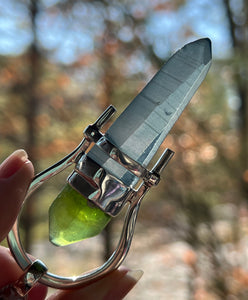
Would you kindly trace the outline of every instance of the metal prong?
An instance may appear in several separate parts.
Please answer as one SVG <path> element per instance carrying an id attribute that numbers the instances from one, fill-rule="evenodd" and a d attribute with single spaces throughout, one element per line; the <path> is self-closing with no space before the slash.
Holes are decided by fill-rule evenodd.
<path id="1" fill-rule="evenodd" d="M 167 165 L 173 156 L 175 152 L 168 148 L 163 152 L 163 153 L 152 169 L 151 172 L 157 174 L 161 174 L 161 173 Z"/>
<path id="2" fill-rule="evenodd" d="M 25 273 L 15 282 L 14 287 L 20 296 L 24 297 L 36 284 L 41 277 L 46 273 L 48 269 L 47 268 L 43 262 L 39 260 L 35 260 L 25 271 Z"/>
<path id="3" fill-rule="evenodd" d="M 94 126 L 99 129 L 101 129 L 101 128 L 111 117 L 116 111 L 115 107 L 112 105 L 110 105 L 99 117 L 93 125 Z"/>
<path id="4" fill-rule="evenodd" d="M 101 127 L 108 121 L 115 112 L 116 110 L 113 105 L 110 105 L 99 117 L 93 124 L 88 126 L 84 131 L 84 134 L 86 138 L 88 141 L 96 143 L 103 135 L 100 131 Z"/>

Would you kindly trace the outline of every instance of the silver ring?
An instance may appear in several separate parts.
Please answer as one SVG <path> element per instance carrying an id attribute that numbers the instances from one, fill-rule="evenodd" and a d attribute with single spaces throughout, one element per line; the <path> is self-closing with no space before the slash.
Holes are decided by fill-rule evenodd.
<path id="1" fill-rule="evenodd" d="M 141 200 L 145 191 L 150 188 L 145 186 L 143 188 L 133 192 L 132 202 L 129 205 L 125 219 L 123 228 L 119 242 L 117 247 L 110 258 L 100 267 L 91 271 L 82 274 L 76 277 L 65 277 L 54 274 L 47 271 L 43 275 L 39 280 L 39 282 L 50 287 L 61 289 L 69 289 L 78 287 L 101 277 L 119 266 L 124 259 L 130 247 L 134 231 L 135 224 Z M 40 187 L 43 183 L 63 170 L 77 160 L 78 156 L 82 154 L 87 146 L 87 141 L 85 138 L 76 149 L 62 160 L 46 170 L 37 175 L 33 180 L 29 188 L 26 199 L 28 198 L 33 191 Z M 11 252 L 20 267 L 25 270 L 33 263 L 27 255 L 23 247 L 19 234 L 19 215 L 11 231 L 8 236 L 8 241 Z"/>
<path id="2" fill-rule="evenodd" d="M 101 266 L 93 270 L 84 273 L 78 276 L 68 277 L 59 276 L 49 272 L 47 267 L 41 262 L 39 263 L 45 266 L 44 270 L 37 280 L 41 283 L 52 288 L 63 289 L 70 289 L 82 286 L 103 276 L 119 266 L 125 258 L 129 250 L 133 236 L 136 221 L 141 201 L 151 187 L 158 184 L 160 177 L 159 175 L 170 160 L 174 153 L 171 149 L 166 149 L 150 172 L 145 170 L 128 157 L 124 155 L 109 143 L 106 150 L 108 154 L 113 153 L 112 158 L 133 172 L 138 169 L 138 175 L 142 176 L 143 181 L 137 190 L 130 189 L 128 199 L 129 205 L 126 214 L 119 242 L 115 250 L 109 259 Z M 57 163 L 35 176 L 30 186 L 25 200 L 30 196 L 32 192 L 39 188 L 42 184 L 68 167 L 73 163 L 77 163 L 84 154 L 92 142 L 96 143 L 103 136 L 99 130 L 101 127 L 116 110 L 111 105 L 97 120 L 93 125 L 89 125 L 85 131 L 85 137 L 75 150 Z M 21 269 L 25 271 L 32 272 L 34 262 L 32 262 L 25 252 L 19 234 L 19 224 L 20 214 L 8 236 L 8 241 L 11 252 Z"/>

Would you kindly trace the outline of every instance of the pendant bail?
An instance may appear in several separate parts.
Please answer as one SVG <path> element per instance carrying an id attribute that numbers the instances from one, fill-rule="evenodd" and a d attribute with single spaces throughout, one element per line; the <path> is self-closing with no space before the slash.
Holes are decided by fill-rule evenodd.
<path id="1" fill-rule="evenodd" d="M 45 273 L 48 269 L 47 268 L 43 262 L 39 260 L 36 260 L 30 264 L 24 271 L 24 274 L 15 282 L 6 286 L 1 289 L 0 290 L 0 299 L 3 300 L 10 300 L 27 299 L 26 297 L 32 288 L 36 285 L 39 280 Z"/>

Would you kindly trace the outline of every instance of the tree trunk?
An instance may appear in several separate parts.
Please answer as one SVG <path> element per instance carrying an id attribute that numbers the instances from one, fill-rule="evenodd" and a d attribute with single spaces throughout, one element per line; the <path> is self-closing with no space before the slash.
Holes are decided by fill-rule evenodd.
<path id="1" fill-rule="evenodd" d="M 234 15 L 230 4 L 230 0 L 224 0 L 227 15 L 229 24 L 230 34 L 231 35 L 234 53 L 234 56 L 236 63 L 234 62 L 235 81 L 237 93 L 239 97 L 241 103 L 239 112 L 240 128 L 239 126 L 240 134 L 240 147 L 241 153 L 240 158 L 241 172 L 242 170 L 241 179 L 241 186 L 244 198 L 248 199 L 248 79 L 248 64 L 247 60 L 248 44 L 248 39 L 247 35 L 248 27 L 248 19 L 247 15 L 248 11 L 248 6 L 247 1 L 243 1 L 243 11 L 244 16 Z M 241 18 L 243 22 L 239 22 L 239 18 Z M 246 20 L 243 20 L 245 15 Z"/>
<path id="2" fill-rule="evenodd" d="M 39 106 L 39 101 L 36 90 L 39 78 L 40 68 L 40 56 L 39 52 L 37 48 L 36 35 L 36 19 L 38 8 L 38 1 L 34 0 L 31 0 L 29 8 L 32 27 L 33 37 L 33 41 L 28 52 L 30 73 L 30 77 L 29 81 L 25 95 L 26 105 L 26 124 L 27 138 L 25 147 L 30 159 L 33 163 L 36 170 L 37 168 L 37 158 L 35 154 L 35 147 L 37 143 L 37 139 L 36 118 L 38 112 Z M 33 210 L 34 196 L 32 196 L 32 201 L 28 201 L 25 206 L 22 225 L 25 233 L 24 246 L 26 251 L 30 251 L 31 245 L 31 232 L 33 224 Z"/>

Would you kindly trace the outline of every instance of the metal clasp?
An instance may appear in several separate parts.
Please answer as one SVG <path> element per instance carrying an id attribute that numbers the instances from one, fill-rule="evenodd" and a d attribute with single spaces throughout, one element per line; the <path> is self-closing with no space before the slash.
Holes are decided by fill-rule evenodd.
<path id="1" fill-rule="evenodd" d="M 11 299 L 27 299 L 26 295 L 30 292 L 30 291 L 37 283 L 40 278 L 44 275 L 47 270 L 47 268 L 44 264 L 44 263 L 39 260 L 36 260 L 30 264 L 24 271 L 24 274 L 15 282 L 4 287 L 0 289 L 0 299 L 4 300 Z"/>
<path id="2" fill-rule="evenodd" d="M 128 186 L 115 176 L 103 168 L 85 154 L 78 161 L 74 170 L 68 178 L 69 184 L 86 198 L 100 208 L 107 214 L 114 217 L 118 214 L 126 203 L 132 199 L 134 194 L 139 192 L 130 186 Z M 149 187 L 149 188 L 158 184 L 160 180 L 160 174 L 172 157 L 174 153 L 171 149 L 166 149 L 159 160 L 151 171 L 149 171 L 129 158 L 118 150 L 118 155 L 114 157 L 110 156 L 111 158 L 119 163 L 127 169 L 143 180 L 144 184 Z M 111 144 L 109 148 L 103 148 L 109 150 L 108 155 L 115 149 Z M 108 143 L 104 140 L 104 146 Z M 122 161 L 120 163 L 120 157 L 122 157 Z M 99 144 L 101 146 L 102 142 Z M 139 189 L 141 189 L 140 185 Z"/>
<path id="3" fill-rule="evenodd" d="M 109 142 L 96 126 L 90 125 L 84 132 L 87 139 L 94 141 L 97 153 L 98 151 L 100 156 L 106 156 L 114 170 L 116 172 L 112 172 L 111 168 L 105 168 L 96 162 L 86 154 L 80 157 L 73 172 L 67 179 L 70 185 L 82 195 L 101 209 L 107 214 L 113 217 L 117 215 L 125 204 L 132 198 L 134 193 L 136 192 L 131 184 L 126 184 L 119 175 L 119 173 L 128 172 L 134 175 L 133 185 L 141 179 L 144 183 L 150 187 L 159 183 L 160 178 L 159 174 L 162 169 L 167 165 L 174 153 L 171 149 L 166 149 L 166 150 L 157 164 L 154 170 L 149 171 L 128 156 L 119 149 Z"/>

